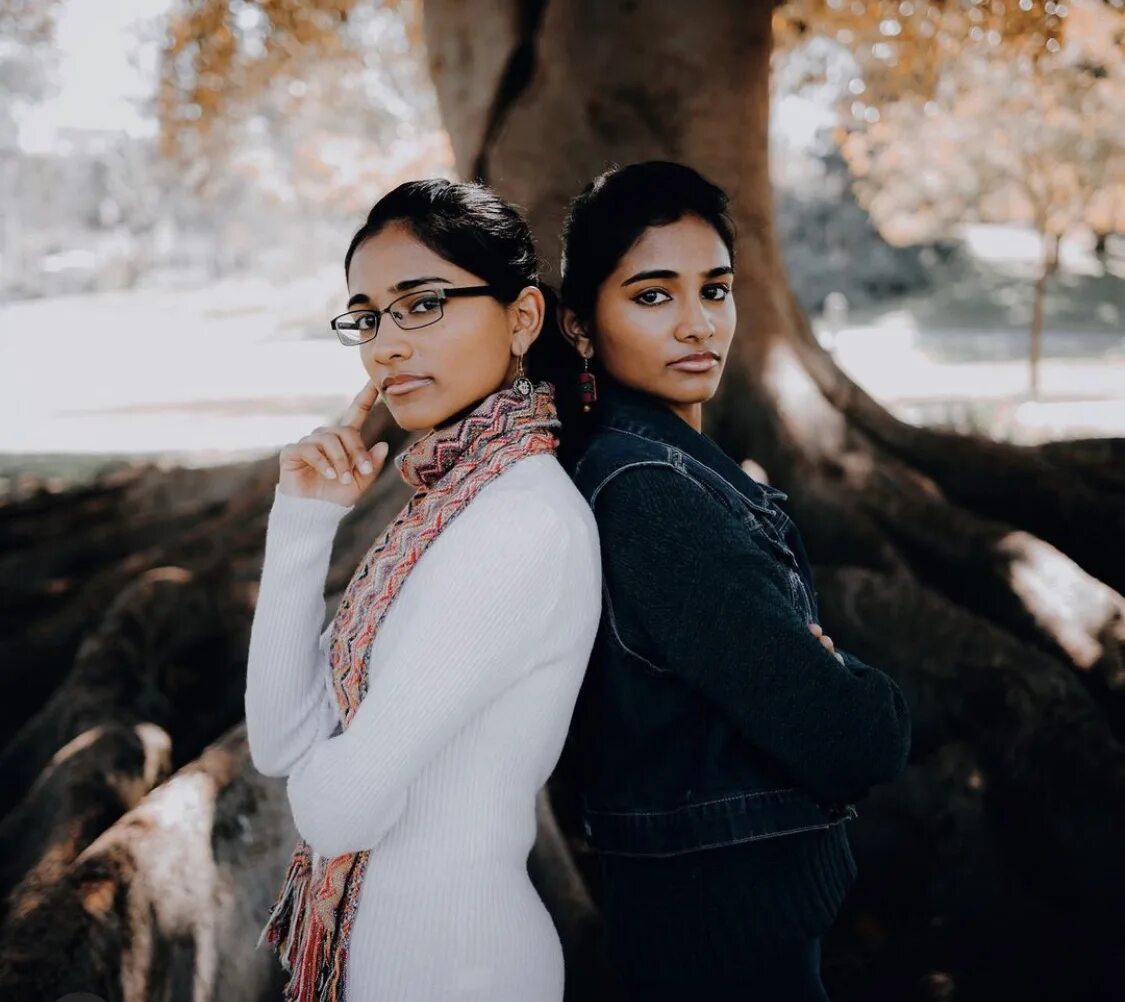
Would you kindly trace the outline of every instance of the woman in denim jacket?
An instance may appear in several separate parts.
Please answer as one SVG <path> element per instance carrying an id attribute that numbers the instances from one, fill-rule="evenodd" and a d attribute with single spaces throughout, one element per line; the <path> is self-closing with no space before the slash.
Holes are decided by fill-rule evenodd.
<path id="1" fill-rule="evenodd" d="M 564 331 L 597 383 L 589 413 L 564 415 L 564 461 L 598 521 L 603 563 L 603 610 L 600 628 L 571 729 L 569 755 L 580 793 L 584 831 L 600 862 L 601 898 L 611 956 L 633 999 L 824 1000 L 819 947 L 857 873 L 844 826 L 872 785 L 890 781 L 905 768 L 910 742 L 909 714 L 901 692 L 889 676 L 834 646 L 817 623 L 817 601 L 800 532 L 780 506 L 787 494 L 753 479 L 701 431 L 701 405 L 715 395 L 735 330 L 734 241 L 725 193 L 685 166 L 655 161 L 606 171 L 573 200 L 566 224 L 561 300 Z"/>

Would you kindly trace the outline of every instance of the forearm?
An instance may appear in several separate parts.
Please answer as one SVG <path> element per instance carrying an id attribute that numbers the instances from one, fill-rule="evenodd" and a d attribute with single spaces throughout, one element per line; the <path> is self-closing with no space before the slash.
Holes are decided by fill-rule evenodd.
<path id="1" fill-rule="evenodd" d="M 400 766 L 391 755 L 381 755 L 380 747 L 363 748 L 362 731 L 354 727 L 331 738 L 318 740 L 310 745 L 288 773 L 287 794 L 295 825 L 303 838 L 322 856 L 332 856 L 374 848 L 397 821 L 405 809 L 409 782 L 414 773 Z"/>
<path id="2" fill-rule="evenodd" d="M 329 691 L 326 659 L 319 642 L 325 607 L 323 593 L 336 527 L 349 509 L 323 501 L 290 497 L 279 492 L 270 511 L 260 585 L 248 652 L 245 706 L 249 746 L 254 766 L 265 775 L 284 776 L 311 746 L 331 734 L 340 719 Z"/>
<path id="3" fill-rule="evenodd" d="M 900 687 L 888 674 L 864 662 L 849 652 L 841 651 L 846 669 L 855 677 L 870 676 L 874 693 L 870 698 L 875 708 L 873 724 L 863 760 L 857 764 L 860 782 L 865 786 L 892 781 L 906 768 L 911 747 L 912 724 L 908 705 Z"/>
<path id="4" fill-rule="evenodd" d="M 890 780 L 902 770 L 909 745 L 909 717 L 899 689 L 888 676 L 844 651 L 842 665 L 799 621 L 791 621 L 780 594 L 743 595 L 743 615 L 725 617 L 710 630 L 697 632 L 693 642 L 676 645 L 670 666 L 721 707 L 750 741 L 771 755 L 804 787 L 824 802 L 846 802 L 862 795 L 872 785 Z"/>

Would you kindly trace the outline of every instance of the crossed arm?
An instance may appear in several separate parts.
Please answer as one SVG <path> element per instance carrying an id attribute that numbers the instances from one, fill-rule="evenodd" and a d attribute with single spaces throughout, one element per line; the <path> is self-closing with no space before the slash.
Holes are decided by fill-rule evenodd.
<path id="1" fill-rule="evenodd" d="M 622 472 L 606 485 L 596 500 L 605 572 L 619 631 L 627 644 L 660 669 L 675 673 L 730 717 L 749 741 L 771 755 L 804 787 L 824 802 L 840 803 L 861 798 L 872 784 L 891 780 L 904 768 L 910 744 L 910 715 L 900 689 L 888 675 L 846 652 L 830 653 L 794 609 L 775 559 L 754 541 L 753 534 L 705 490 L 675 470 L 648 466 Z"/>

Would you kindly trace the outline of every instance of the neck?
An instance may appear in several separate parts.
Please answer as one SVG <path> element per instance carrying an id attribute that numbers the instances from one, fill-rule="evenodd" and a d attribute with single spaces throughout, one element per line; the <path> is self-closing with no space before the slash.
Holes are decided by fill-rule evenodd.
<path id="1" fill-rule="evenodd" d="M 683 403 L 670 400 L 650 391 L 630 386 L 611 377 L 605 376 L 605 387 L 607 394 L 621 393 L 628 398 L 637 398 L 653 406 L 662 407 L 675 415 L 697 432 L 702 432 L 702 401 Z"/>
<path id="2" fill-rule="evenodd" d="M 433 429 L 437 430 L 444 429 L 461 420 L 466 416 L 474 409 L 479 406 L 482 401 L 496 391 L 493 390 L 475 399 L 463 407 L 436 424 Z"/>
<path id="3" fill-rule="evenodd" d="M 702 432 L 702 402 L 696 402 L 683 404 L 679 403 L 668 402 L 669 409 L 698 432 Z"/>

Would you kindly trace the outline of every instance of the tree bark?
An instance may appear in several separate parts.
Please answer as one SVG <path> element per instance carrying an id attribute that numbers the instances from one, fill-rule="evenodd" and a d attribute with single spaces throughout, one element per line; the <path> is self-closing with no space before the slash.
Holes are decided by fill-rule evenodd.
<path id="1" fill-rule="evenodd" d="M 109 1002 L 143 1002 L 156 998 L 190 998 L 197 1002 L 218 1002 L 229 999 L 268 1002 L 280 998 L 281 971 L 270 951 L 256 949 L 256 941 L 297 838 L 288 809 L 283 781 L 261 777 L 249 763 L 244 726 L 240 724 L 108 828 L 48 887 L 8 918 L 0 942 L 0 997 L 14 999 L 56 999 L 72 992 L 92 992 Z"/>

